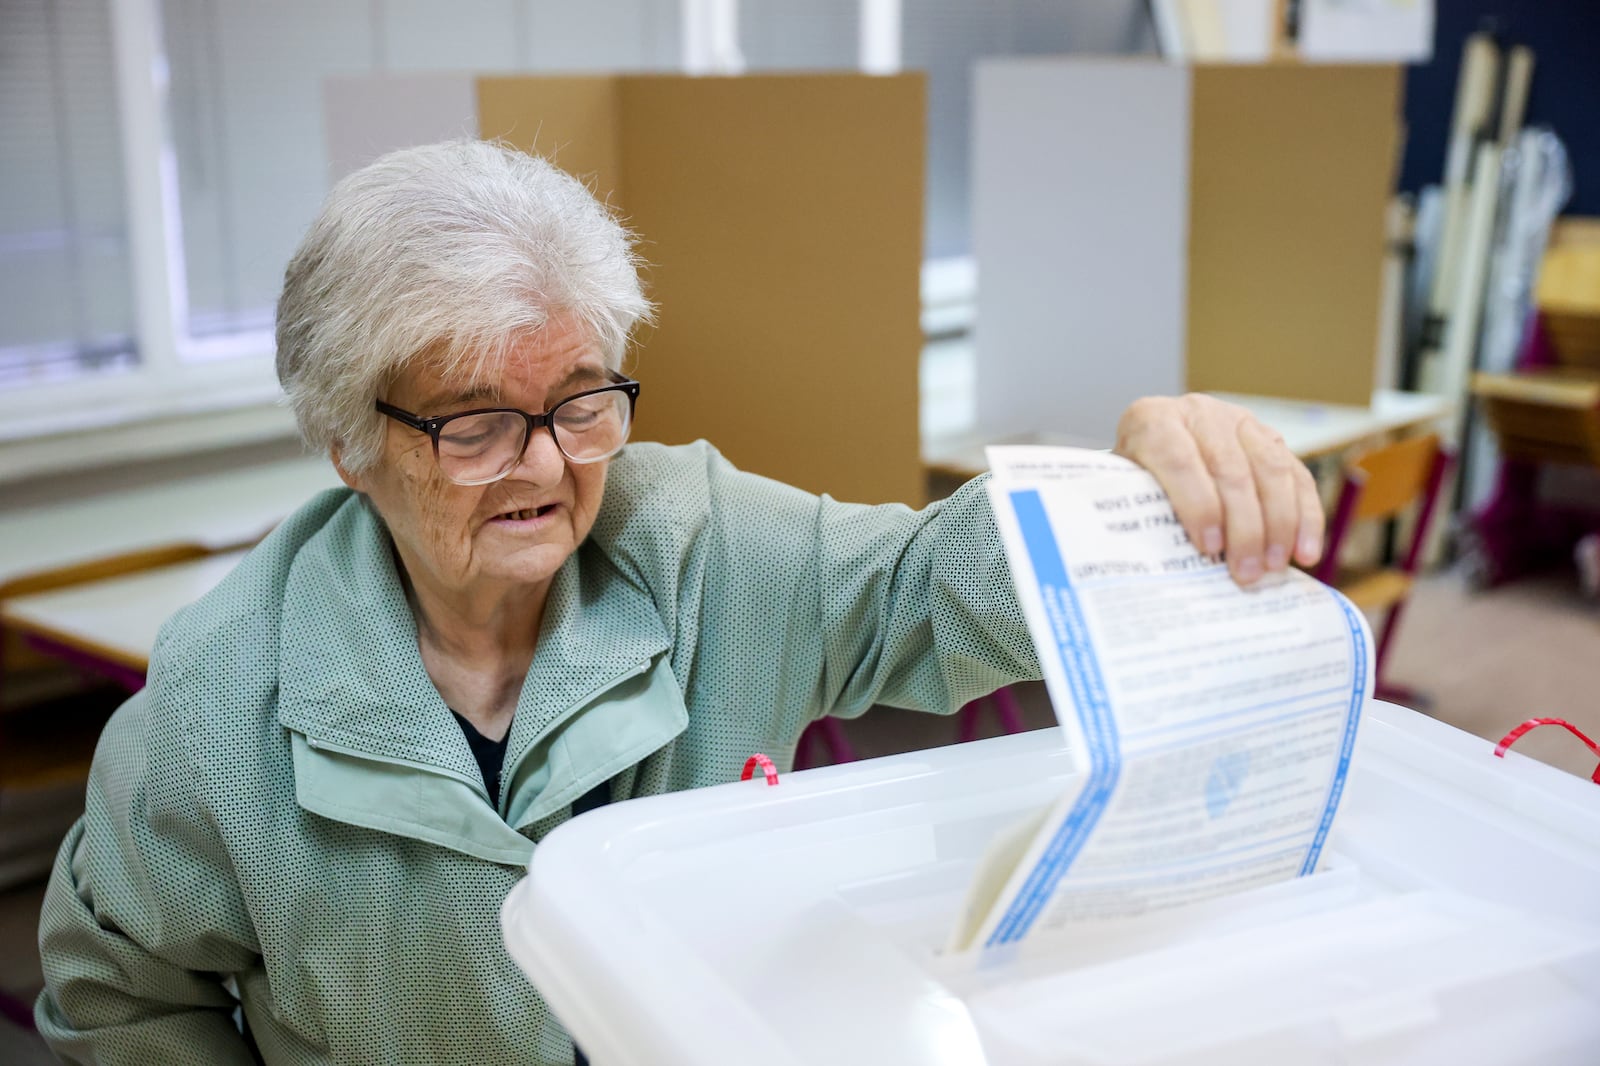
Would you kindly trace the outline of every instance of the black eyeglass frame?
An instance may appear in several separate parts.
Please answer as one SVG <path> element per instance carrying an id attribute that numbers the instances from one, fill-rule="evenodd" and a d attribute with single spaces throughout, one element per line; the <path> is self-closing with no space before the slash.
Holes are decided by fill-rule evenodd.
<path id="1" fill-rule="evenodd" d="M 615 371 L 608 371 L 612 384 L 576 393 L 561 400 L 547 412 L 536 414 L 514 407 L 480 408 L 441 416 L 425 417 L 403 410 L 380 399 L 374 402 L 377 411 L 413 429 L 428 435 L 432 442 L 436 463 L 439 463 L 439 441 L 443 428 L 453 420 L 485 414 L 515 414 L 523 418 L 525 426 L 524 436 L 516 455 L 519 460 L 525 454 L 535 429 L 547 428 L 558 449 L 567 461 L 583 464 L 602 461 L 617 453 L 587 459 L 574 457 L 566 452 L 555 432 L 554 416 L 564 406 L 579 399 L 610 392 L 621 392 L 629 397 L 629 430 L 632 425 L 642 384 Z M 516 461 L 496 478 L 473 484 L 486 484 L 503 477 L 516 467 Z"/>

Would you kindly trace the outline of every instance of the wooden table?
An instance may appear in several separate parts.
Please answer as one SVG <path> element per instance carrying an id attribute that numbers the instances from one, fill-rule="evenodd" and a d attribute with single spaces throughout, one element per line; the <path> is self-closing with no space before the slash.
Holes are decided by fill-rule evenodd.
<path id="1" fill-rule="evenodd" d="M 1392 390 L 1376 390 L 1369 406 L 1339 405 L 1233 393 L 1215 393 L 1218 398 L 1244 406 L 1265 424 L 1278 431 L 1291 451 L 1305 461 L 1341 452 L 1371 440 L 1429 425 L 1451 414 L 1455 406 L 1451 400 L 1441 396 Z"/>
<path id="2" fill-rule="evenodd" d="M 298 457 L 169 479 L 158 484 L 96 494 L 79 499 L 0 511 L 0 628 L 17 632 L 35 649 L 88 666 L 132 688 L 140 682 L 156 629 L 171 613 L 216 583 L 237 558 L 237 551 L 252 544 L 319 491 L 340 484 L 326 457 Z M 153 569 L 149 585 L 132 576 Z M 216 552 L 232 552 L 219 562 L 204 558 Z M 89 615 L 104 615 L 100 623 L 89 622 Z M 15 670 L 16 661 L 0 664 Z"/>
<path id="3" fill-rule="evenodd" d="M 0 597 L 33 590 L 23 580 L 88 567 L 95 563 L 176 546 L 192 546 L 197 553 L 250 545 L 317 492 L 340 483 L 326 457 L 303 457 L 171 480 L 157 485 L 95 495 L 84 499 L 0 512 Z"/>
<path id="4" fill-rule="evenodd" d="M 0 624 L 42 652 L 108 676 L 131 689 L 141 688 L 160 627 L 178 610 L 190 604 L 221 582 L 247 552 L 240 550 L 207 556 L 180 563 L 12 598 L 0 602 Z"/>

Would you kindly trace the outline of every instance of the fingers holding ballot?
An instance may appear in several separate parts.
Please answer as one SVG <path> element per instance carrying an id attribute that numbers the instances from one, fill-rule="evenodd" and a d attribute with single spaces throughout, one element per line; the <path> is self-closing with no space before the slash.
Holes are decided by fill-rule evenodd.
<path id="1" fill-rule="evenodd" d="M 1291 560 L 1309 568 L 1321 556 L 1324 522 L 1322 505 L 1311 472 L 1285 445 L 1282 438 L 1243 408 L 1201 393 L 1176 397 L 1150 397 L 1133 402 L 1119 421 L 1115 452 L 1146 467 L 1159 480 L 1192 542 L 1207 554 L 1225 553 L 1231 576 L 1241 585 L 1253 584 L 1266 573 L 1286 569 Z"/>

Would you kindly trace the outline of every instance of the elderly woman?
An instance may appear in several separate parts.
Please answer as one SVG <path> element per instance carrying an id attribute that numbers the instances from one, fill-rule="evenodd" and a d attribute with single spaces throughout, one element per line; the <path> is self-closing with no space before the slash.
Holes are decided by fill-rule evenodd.
<path id="1" fill-rule="evenodd" d="M 221 585 L 164 627 L 145 688 L 115 714 L 99 744 L 84 816 L 62 845 L 42 915 L 40 1031 L 67 1061 L 113 1064 L 572 1063 L 575 1048 L 500 945 L 496 910 L 547 832 L 596 804 L 728 781 L 753 750 L 789 761 L 803 728 L 825 715 L 857 716 L 877 703 L 946 713 L 999 686 L 1040 676 L 981 482 L 923 510 L 838 503 L 736 470 L 710 446 L 624 445 L 641 386 L 619 373 L 631 329 L 648 313 L 628 235 L 579 183 L 542 161 L 487 143 L 452 143 L 393 153 L 338 184 L 288 268 L 278 314 L 278 371 L 306 440 L 329 453 L 347 487 L 317 496 L 267 537 Z M 1228 553 L 1240 581 L 1318 556 L 1322 517 L 1309 476 L 1273 435 L 1240 411 L 1204 397 L 1140 401 L 1123 416 L 1120 448 L 1161 477 L 1196 542 Z"/>

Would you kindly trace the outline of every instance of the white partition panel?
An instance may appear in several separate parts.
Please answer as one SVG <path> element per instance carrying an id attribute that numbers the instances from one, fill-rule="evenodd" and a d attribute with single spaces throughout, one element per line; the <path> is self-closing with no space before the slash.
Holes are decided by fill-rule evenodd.
<path id="1" fill-rule="evenodd" d="M 973 231 L 978 272 L 977 361 L 977 419 L 984 433 L 1052 431 L 1111 444 L 1119 413 L 1139 395 L 1179 393 L 1184 385 L 1190 82 L 1187 68 L 1133 60 L 1080 60 L 1000 60 L 977 65 L 975 100 Z"/>

